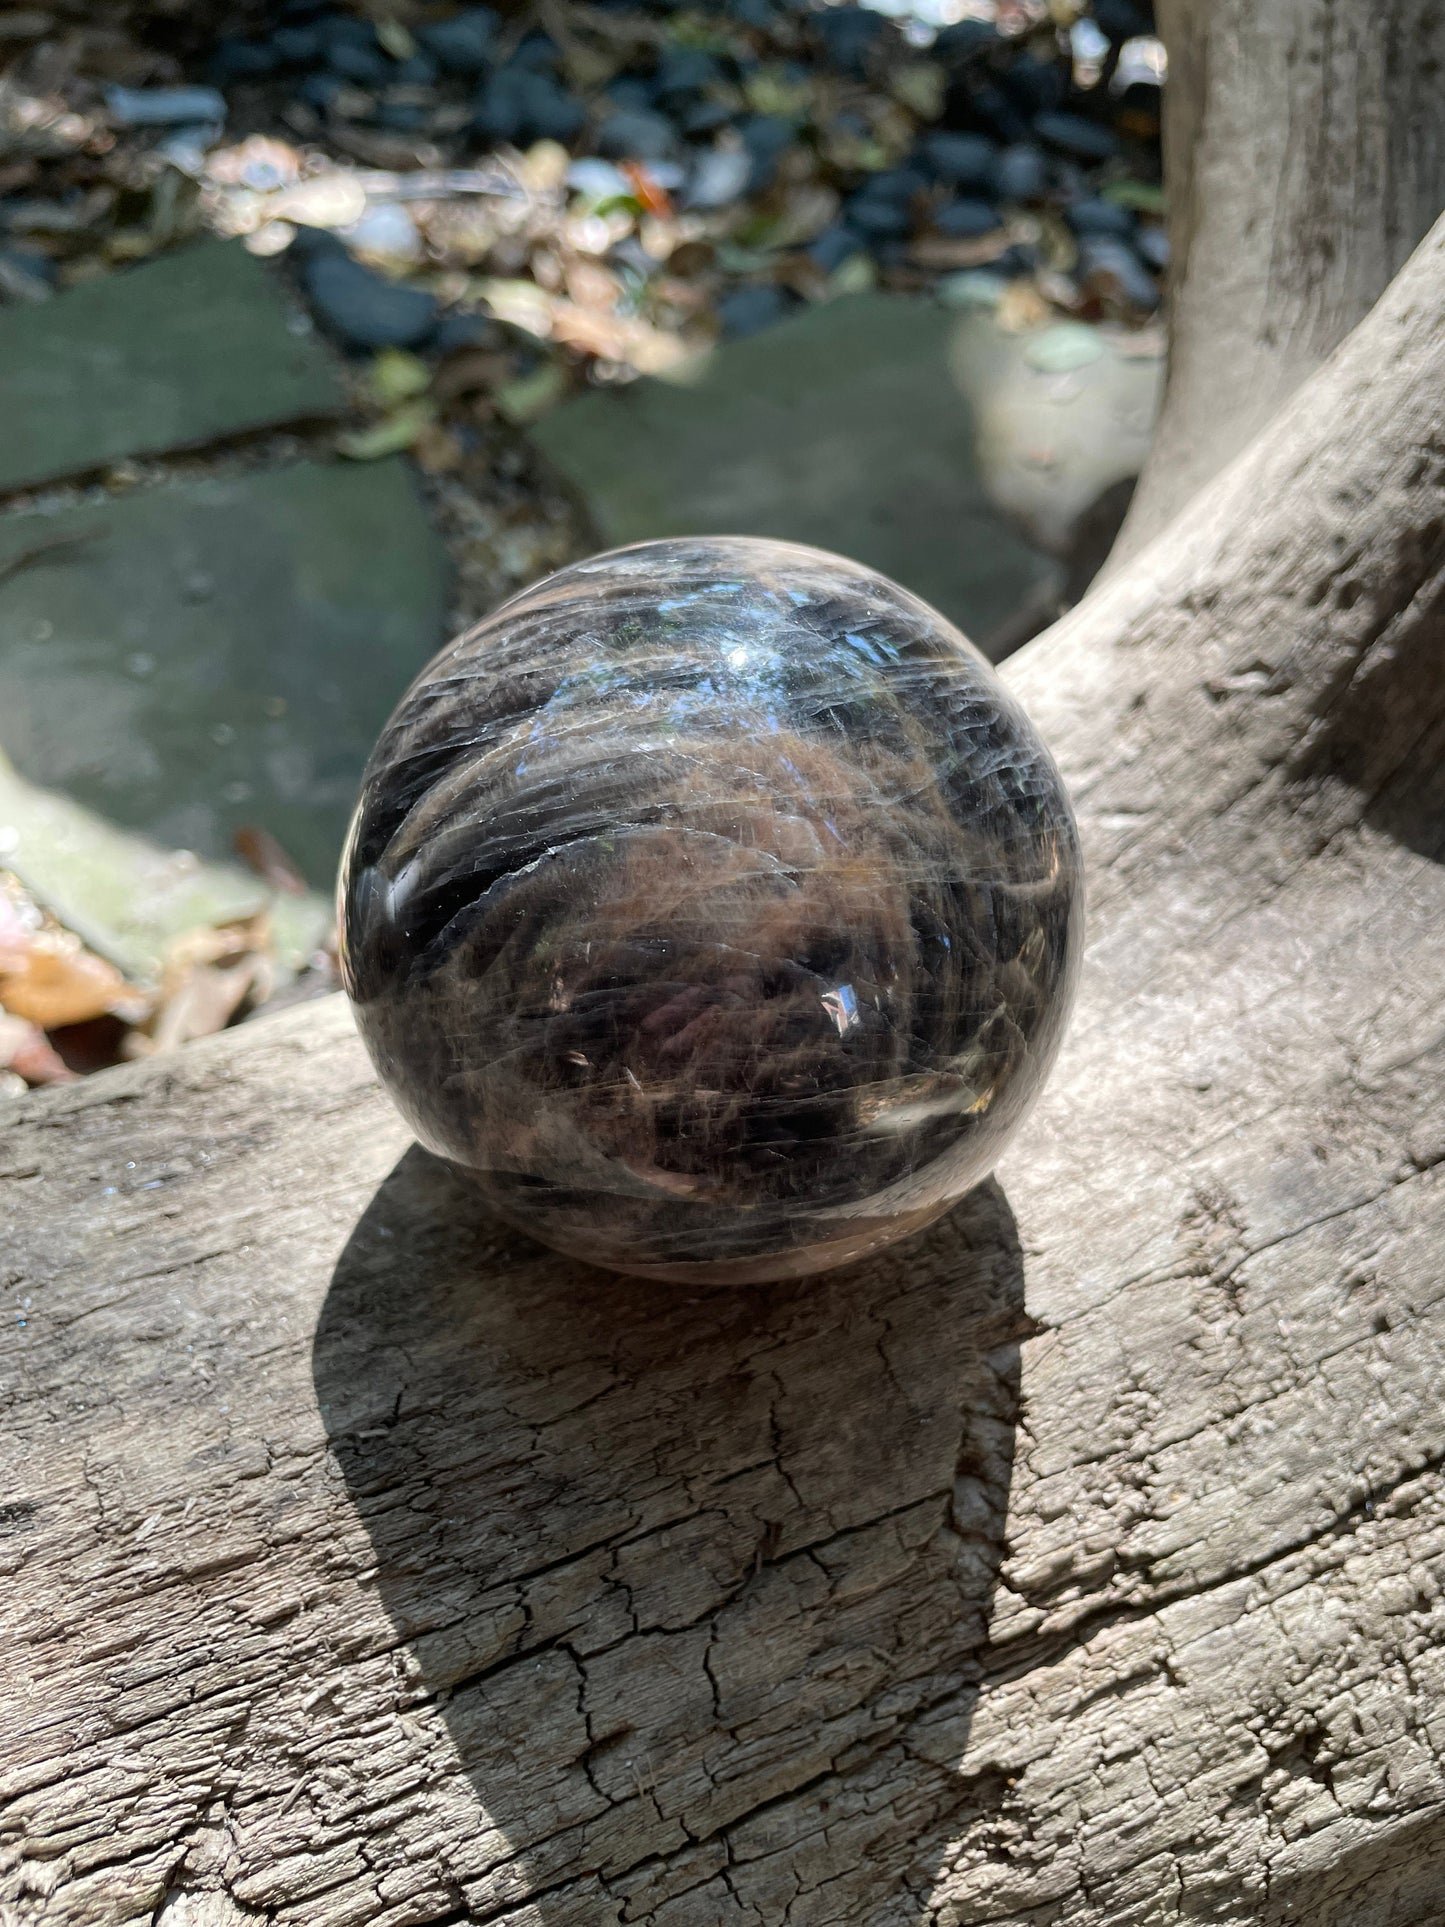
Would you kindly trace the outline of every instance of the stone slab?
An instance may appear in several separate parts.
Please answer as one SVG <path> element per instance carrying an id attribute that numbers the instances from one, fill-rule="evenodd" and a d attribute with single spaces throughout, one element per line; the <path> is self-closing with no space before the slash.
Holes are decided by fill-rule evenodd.
<path id="1" fill-rule="evenodd" d="M 328 890 L 364 759 L 400 691 L 444 639 L 448 564 L 406 462 L 400 457 L 364 465 L 305 464 L 169 483 L 53 515 L 12 516 L 0 524 L 0 745 L 26 780 L 58 790 L 117 825 L 161 845 L 224 860 L 238 827 L 261 826 L 277 837 L 315 887 Z"/>
<path id="2" fill-rule="evenodd" d="M 941 609 L 981 645 L 1052 574 L 1051 565 L 1024 542 L 988 497 L 975 455 L 976 419 L 953 366 L 952 344 L 964 320 L 923 299 L 872 293 L 825 304 L 709 355 L 687 384 L 645 378 L 621 390 L 594 393 L 558 410 L 535 428 L 535 439 L 585 499 L 602 536 L 611 544 L 695 533 L 752 533 L 816 544 L 875 566 Z"/>
<path id="3" fill-rule="evenodd" d="M 135 269 L 82 285 L 44 304 L 6 308 L 0 316 L 0 492 L 96 470 L 120 459 L 206 445 L 223 437 L 339 412 L 344 402 L 339 377 L 325 348 L 284 302 L 273 273 L 235 242 L 209 241 Z"/>
<path id="4" fill-rule="evenodd" d="M 1151 441 L 1162 393 L 1165 368 L 1163 330 L 1132 331 L 1063 320 L 1016 332 L 1001 331 L 991 315 L 975 313 L 962 317 L 949 346 L 953 381 L 973 405 L 977 430 L 976 454 L 990 499 L 1045 553 L 1071 558 L 1090 511 L 1110 489 L 1138 477 Z"/>

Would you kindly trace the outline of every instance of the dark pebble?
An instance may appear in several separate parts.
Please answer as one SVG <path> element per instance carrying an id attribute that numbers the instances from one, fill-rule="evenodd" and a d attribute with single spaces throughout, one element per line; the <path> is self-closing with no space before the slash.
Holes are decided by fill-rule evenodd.
<path id="1" fill-rule="evenodd" d="M 1156 282 L 1131 247 L 1111 236 L 1084 236 L 1080 238 L 1079 274 L 1096 292 L 1113 295 L 1130 307 L 1151 312 L 1158 304 L 1160 296 Z"/>
<path id="2" fill-rule="evenodd" d="M 465 349 L 502 346 L 505 338 L 497 323 L 489 317 L 471 313 L 454 313 L 445 316 L 438 322 L 427 343 L 429 351 L 437 355 L 444 355 Z"/>
<path id="3" fill-rule="evenodd" d="M 717 304 L 717 314 L 724 337 L 732 339 L 743 338 L 765 329 L 783 318 L 789 310 L 791 304 L 783 290 L 771 283 L 736 287 L 723 296 Z"/>
<path id="4" fill-rule="evenodd" d="M 236 82 L 263 78 L 274 72 L 279 62 L 272 46 L 265 42 L 226 37 L 217 42 L 209 61 L 208 76 L 213 85 L 224 88 Z"/>
<path id="5" fill-rule="evenodd" d="M 328 112 L 337 98 L 345 89 L 347 83 L 337 74 L 327 71 L 320 71 L 305 76 L 296 88 L 297 98 L 321 113 Z"/>
<path id="6" fill-rule="evenodd" d="M 747 188 L 752 192 L 760 191 L 772 181 L 779 158 L 796 139 L 796 129 L 792 122 L 780 116 L 755 114 L 739 124 L 739 132 L 754 165 Z"/>
<path id="7" fill-rule="evenodd" d="M 988 263 L 989 271 L 1009 278 L 1021 278 L 1033 275 L 1039 267 L 1039 253 L 1037 248 L 1029 243 L 1019 242 L 1012 245 Z"/>
<path id="8" fill-rule="evenodd" d="M 393 64 L 380 48 L 372 49 L 359 46 L 350 41 L 342 41 L 329 46 L 325 59 L 331 70 L 353 84 L 363 87 L 374 87 L 386 84 L 393 75 Z"/>
<path id="9" fill-rule="evenodd" d="M 355 260 L 335 237 L 317 230 L 299 229 L 290 253 L 298 258 L 298 278 L 323 328 L 344 343 L 358 348 L 415 347 L 425 342 L 437 325 L 438 303 L 430 293 L 390 282 Z"/>
<path id="10" fill-rule="evenodd" d="M 0 246 L 0 296 L 34 300 L 42 299 L 55 289 L 57 281 L 57 268 L 54 259 L 38 250 L 19 243 Z"/>
<path id="11" fill-rule="evenodd" d="M 1154 34 L 1153 5 L 1140 5 L 1137 0 L 1094 0 L 1092 11 L 1094 23 L 1111 43 L 1118 44 L 1130 39 Z"/>
<path id="12" fill-rule="evenodd" d="M 553 78 L 546 73 L 509 66 L 495 72 L 478 96 L 471 125 L 474 132 L 489 140 L 524 143 L 540 138 L 570 141 L 580 129 L 586 117 L 584 107 L 565 93 Z"/>
<path id="13" fill-rule="evenodd" d="M 990 185 L 995 196 L 1001 201 L 1011 203 L 1030 203 L 1040 201 L 1047 193 L 1049 182 L 1049 164 L 1041 149 L 1028 144 L 1016 144 L 1006 148 L 995 157 L 991 172 Z"/>
<path id="14" fill-rule="evenodd" d="M 682 131 L 688 136 L 697 137 L 713 132 L 732 118 L 730 111 L 722 102 L 710 99 L 703 99 L 687 109 L 681 120 Z"/>
<path id="15" fill-rule="evenodd" d="M 1157 273 L 1162 273 L 1167 269 L 1170 259 L 1170 244 L 1167 232 L 1162 226 L 1148 224 L 1140 227 L 1134 238 L 1134 248 L 1148 266 Z"/>
<path id="16" fill-rule="evenodd" d="M 1027 115 L 1059 109 L 1067 97 L 1070 85 L 1069 68 L 1059 59 L 1040 59 L 1024 54 L 1015 59 L 1002 73 L 1001 82 L 1004 89 Z"/>
<path id="17" fill-rule="evenodd" d="M 824 60 L 837 70 L 857 78 L 863 78 L 868 57 L 885 32 L 885 21 L 877 11 L 858 6 L 840 6 L 815 15 L 812 24 L 821 44 Z"/>
<path id="18" fill-rule="evenodd" d="M 940 233 L 950 238 L 975 239 L 996 231 L 1002 224 L 1002 218 L 997 209 L 986 202 L 975 199 L 961 198 L 938 210 L 933 219 L 933 226 Z"/>
<path id="19" fill-rule="evenodd" d="M 951 68 L 963 65 L 1001 45 L 1001 38 L 992 24 L 975 20 L 966 20 L 943 28 L 937 35 L 930 50 L 931 57 Z"/>
<path id="20" fill-rule="evenodd" d="M 610 159 L 660 160 L 672 155 L 676 144 L 676 135 L 671 123 L 661 115 L 647 110 L 622 110 L 607 118 L 599 129 L 596 142 L 598 154 Z"/>
<path id="21" fill-rule="evenodd" d="M 1029 119 L 1005 91 L 993 81 L 986 81 L 970 89 L 966 98 L 967 113 L 999 140 L 1006 143 L 1022 142 L 1029 137 Z"/>
<path id="22" fill-rule="evenodd" d="M 327 49 L 326 36 L 318 26 L 312 24 L 279 27 L 271 36 L 270 43 L 279 62 L 292 65 L 303 65 L 323 58 Z"/>
<path id="23" fill-rule="evenodd" d="M 625 111 L 652 110 L 655 94 L 653 83 L 644 77 L 633 75 L 622 75 L 610 82 L 605 91 L 605 97 L 616 109 Z"/>
<path id="24" fill-rule="evenodd" d="M 1134 235 L 1135 218 L 1131 210 L 1101 197 L 1091 197 L 1074 202 L 1065 209 L 1065 219 L 1076 235 L 1111 236 L 1128 242 Z"/>
<path id="25" fill-rule="evenodd" d="M 998 149 L 989 138 L 980 134 L 935 131 L 926 135 L 920 144 L 919 157 L 932 174 L 949 185 L 957 187 L 984 187 L 990 183 Z"/>
<path id="26" fill-rule="evenodd" d="M 511 58 L 511 64 L 534 71 L 556 73 L 560 63 L 560 57 L 557 45 L 547 34 L 535 30 L 525 35 Z"/>
<path id="27" fill-rule="evenodd" d="M 609 266 L 624 270 L 642 282 L 648 281 L 657 271 L 661 264 L 658 258 L 648 253 L 636 235 L 629 235 L 624 237 L 608 250 L 604 258 Z"/>
<path id="28" fill-rule="evenodd" d="M 475 98 L 471 127 L 475 133 L 489 140 L 509 142 L 519 139 L 527 107 L 525 77 L 516 69 L 504 68 L 491 75 Z"/>
<path id="29" fill-rule="evenodd" d="M 793 123 L 782 116 L 770 115 L 753 115 L 740 122 L 739 131 L 744 144 L 755 158 L 775 159 L 792 144 L 796 131 Z"/>
<path id="30" fill-rule="evenodd" d="M 435 85 L 440 75 L 439 63 L 426 52 L 419 50 L 395 66 L 391 78 L 396 83 L 411 86 L 431 87 Z"/>
<path id="31" fill-rule="evenodd" d="M 1118 152 L 1118 138 L 1111 129 L 1081 116 L 1062 113 L 1048 113 L 1037 116 L 1033 127 L 1040 139 L 1053 148 L 1084 163 L 1101 162 L 1113 157 Z"/>
<path id="32" fill-rule="evenodd" d="M 907 205 L 891 201 L 873 200 L 859 195 L 848 202 L 844 210 L 847 223 L 855 231 L 873 242 L 898 238 L 908 235 L 912 225 L 912 215 Z"/>
<path id="33" fill-rule="evenodd" d="M 530 139 L 551 139 L 565 145 L 573 140 L 586 120 L 586 108 L 546 74 L 531 76 L 536 83 L 529 92 L 527 104 L 530 117 Z"/>
<path id="34" fill-rule="evenodd" d="M 1049 156 L 1050 176 L 1055 198 L 1063 205 L 1094 197 L 1096 189 L 1090 170 L 1061 155 Z"/>
<path id="35" fill-rule="evenodd" d="M 669 46 L 664 51 L 659 61 L 654 80 L 657 96 L 667 99 L 698 93 L 722 80 L 722 69 L 716 58 L 705 50 L 697 48 Z"/>
<path id="36" fill-rule="evenodd" d="M 1162 90 L 1155 82 L 1142 80 L 1130 83 L 1124 90 L 1115 107 L 1115 118 L 1120 127 L 1137 138 L 1157 139 L 1160 131 L 1162 108 Z"/>
<path id="37" fill-rule="evenodd" d="M 303 17 L 313 19 L 327 52 L 338 46 L 349 45 L 362 50 L 377 50 L 380 46 L 373 23 L 348 14 L 342 14 L 329 11 L 319 16 L 311 15 Z"/>
<path id="38" fill-rule="evenodd" d="M 218 90 L 209 87 L 181 86 L 134 89 L 113 84 L 105 89 L 106 103 L 112 119 L 123 126 L 150 127 L 176 127 L 224 123 L 227 111 L 225 99 Z"/>
<path id="39" fill-rule="evenodd" d="M 929 186 L 928 176 L 920 169 L 906 166 L 881 171 L 871 176 L 859 191 L 878 198 L 906 202 Z"/>
<path id="40" fill-rule="evenodd" d="M 446 20 L 420 25 L 414 30 L 414 37 L 419 47 L 432 57 L 445 73 L 463 77 L 480 77 L 488 67 L 497 28 L 497 15 L 487 6 L 471 8 Z"/>
<path id="41" fill-rule="evenodd" d="M 383 130 L 401 133 L 412 133 L 420 131 L 428 124 L 429 110 L 424 106 L 416 102 L 383 100 L 378 104 L 372 117 L 375 125 Z"/>
<path id="42" fill-rule="evenodd" d="M 826 274 L 830 274 L 846 260 L 862 250 L 863 244 L 857 232 L 842 223 L 836 223 L 823 230 L 805 250 L 807 258 Z"/>

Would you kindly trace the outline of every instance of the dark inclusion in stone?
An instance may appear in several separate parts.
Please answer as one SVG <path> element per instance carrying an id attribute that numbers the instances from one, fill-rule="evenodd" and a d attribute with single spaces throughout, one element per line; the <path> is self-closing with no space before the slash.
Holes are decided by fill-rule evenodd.
<path id="1" fill-rule="evenodd" d="M 930 1221 L 986 1175 L 1044 1081 L 1068 1013 L 1082 928 L 1077 834 L 1057 770 L 1025 717 L 980 655 L 932 609 L 871 570 L 803 546 L 737 538 L 650 542 L 571 566 L 518 597 L 439 654 L 404 696 L 369 762 L 341 873 L 343 975 L 362 1035 L 390 1093 L 425 1145 L 472 1172 L 496 1211 L 551 1245 L 600 1264 L 668 1279 L 745 1282 L 816 1271 L 878 1248 Z"/>

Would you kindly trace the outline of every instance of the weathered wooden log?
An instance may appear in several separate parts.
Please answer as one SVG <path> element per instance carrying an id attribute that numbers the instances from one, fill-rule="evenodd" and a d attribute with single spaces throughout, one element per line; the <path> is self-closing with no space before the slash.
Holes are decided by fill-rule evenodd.
<path id="1" fill-rule="evenodd" d="M 1445 94 L 1438 81 L 1445 55 L 1445 13 L 1431 0 L 1159 0 L 1156 9 L 1169 56 L 1164 139 L 1171 247 L 1168 384 L 1158 429 L 1111 567 L 1157 535 L 1224 463 L 1236 455 L 1372 307 L 1445 205 Z"/>
<path id="2" fill-rule="evenodd" d="M 571 1267 L 484 1218 L 461 1181 L 407 1145 L 335 1000 L 13 1108 L 3 1138 L 6 1394 L 2 1918 L 23 1923 L 486 1923 L 542 1927 L 1212 1921 L 1376 1927 L 1445 1919 L 1445 1278 L 1445 783 L 1444 222 L 1352 338 L 1174 529 L 1008 666 L 1073 787 L 1095 886 L 1082 1006 L 1051 1091 L 996 1182 L 919 1240 L 850 1273 L 756 1292 L 662 1290 Z"/>

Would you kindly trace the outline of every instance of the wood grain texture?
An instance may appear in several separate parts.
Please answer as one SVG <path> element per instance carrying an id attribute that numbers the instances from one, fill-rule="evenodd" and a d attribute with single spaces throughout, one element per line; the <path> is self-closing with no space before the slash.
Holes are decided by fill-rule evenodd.
<path id="1" fill-rule="evenodd" d="M 2 1157 L 6 1287 L 19 1311 L 5 1341 L 3 1632 L 12 1686 L 0 1710 L 0 1822 L 8 1923 L 506 1923 L 508 1927 L 925 1927 L 1192 1922 L 1428 1927 L 1445 1917 L 1445 1089 L 1443 798 L 1445 223 L 1359 332 L 1171 535 L 1008 666 L 1073 788 L 1095 887 L 1081 1012 L 1034 1127 L 988 1188 L 919 1240 L 850 1273 L 755 1293 L 661 1291 L 567 1266 L 487 1220 L 449 1172 L 407 1147 L 337 1003 L 308 1007 L 160 1063 L 27 1100 L 10 1112 Z"/>
<path id="2" fill-rule="evenodd" d="M 1171 247 L 1169 376 L 1154 442 L 1111 567 L 1161 532 L 1195 493 L 1238 453 L 1371 308 L 1445 205 L 1445 13 L 1433 0 L 1160 0 L 1156 8 L 1169 62 L 1165 107 L 1165 155 Z"/>

